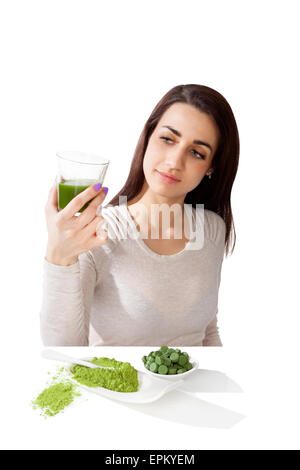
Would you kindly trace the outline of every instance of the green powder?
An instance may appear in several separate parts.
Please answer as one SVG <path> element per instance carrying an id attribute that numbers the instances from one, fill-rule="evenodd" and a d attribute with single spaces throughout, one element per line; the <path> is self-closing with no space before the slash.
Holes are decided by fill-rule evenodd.
<path id="1" fill-rule="evenodd" d="M 54 416 L 65 409 L 64 408 L 72 403 L 75 397 L 82 395 L 77 390 L 77 386 L 68 379 L 69 373 L 66 368 L 60 366 L 55 376 L 52 377 L 51 384 L 40 393 L 36 399 L 31 402 L 34 409 L 41 408 L 41 415 L 45 417 L 50 416 Z"/>
<path id="2" fill-rule="evenodd" d="M 137 370 L 128 362 L 123 362 L 104 357 L 100 358 L 95 357 L 90 362 L 100 366 L 114 367 L 114 369 L 106 369 L 98 368 L 92 369 L 84 366 L 76 365 L 70 370 L 64 367 L 57 367 L 57 371 L 48 383 L 48 387 L 43 390 L 31 403 L 34 409 L 41 408 L 41 415 L 45 417 L 54 416 L 61 412 L 74 401 L 75 397 L 81 395 L 77 390 L 78 386 L 69 379 L 74 379 L 79 383 L 91 387 L 102 387 L 111 390 L 121 392 L 136 392 L 139 386 Z"/>
<path id="3" fill-rule="evenodd" d="M 52 385 L 45 389 L 32 403 L 34 407 L 40 407 L 42 410 L 42 415 L 53 416 L 62 411 L 64 408 L 72 403 L 76 395 L 81 395 L 76 391 L 76 387 L 72 382 L 66 383 L 61 383 Z"/>
<path id="4" fill-rule="evenodd" d="M 116 369 L 89 368 L 84 366 L 76 365 L 72 368 L 72 373 L 73 377 L 76 381 L 89 387 L 103 387 L 110 390 L 121 392 L 136 392 L 138 389 L 138 374 L 136 369 L 128 362 L 124 362 L 118 361 L 104 357 L 100 358 L 95 357 L 89 362 L 102 366 L 113 367 Z"/>

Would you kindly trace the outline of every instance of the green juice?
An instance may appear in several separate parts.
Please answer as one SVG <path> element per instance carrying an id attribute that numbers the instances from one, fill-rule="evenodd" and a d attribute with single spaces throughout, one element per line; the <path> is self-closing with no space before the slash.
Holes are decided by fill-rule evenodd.
<path id="1" fill-rule="evenodd" d="M 77 195 L 86 189 L 90 186 L 100 181 L 84 179 L 86 180 L 65 180 L 58 183 L 58 209 L 62 209 L 66 207 L 69 202 Z M 92 199 L 91 199 L 77 212 L 83 212 L 88 206 Z"/>

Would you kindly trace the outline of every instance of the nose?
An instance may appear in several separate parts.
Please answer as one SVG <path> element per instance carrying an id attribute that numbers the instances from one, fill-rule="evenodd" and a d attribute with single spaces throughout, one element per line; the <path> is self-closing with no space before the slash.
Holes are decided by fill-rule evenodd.
<path id="1" fill-rule="evenodd" d="M 166 168 L 182 171 L 184 169 L 185 161 L 185 154 L 184 149 L 183 149 L 178 146 L 176 148 L 168 149 L 165 156 L 165 162 Z"/>

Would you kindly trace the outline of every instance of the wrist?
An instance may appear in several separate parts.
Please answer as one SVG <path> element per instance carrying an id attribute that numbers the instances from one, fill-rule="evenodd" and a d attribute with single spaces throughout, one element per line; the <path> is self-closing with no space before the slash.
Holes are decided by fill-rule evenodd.
<path id="1" fill-rule="evenodd" d="M 73 264 L 77 262 L 78 261 L 78 257 L 64 258 L 61 257 L 56 251 L 51 249 L 47 249 L 46 252 L 45 258 L 49 263 L 62 266 L 68 266 Z"/>

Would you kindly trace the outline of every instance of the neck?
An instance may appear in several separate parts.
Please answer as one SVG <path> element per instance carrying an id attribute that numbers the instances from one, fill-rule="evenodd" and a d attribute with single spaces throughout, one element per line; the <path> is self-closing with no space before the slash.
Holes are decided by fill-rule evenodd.
<path id="1" fill-rule="evenodd" d="M 183 231 L 185 217 L 184 208 L 184 203 L 185 195 L 178 197 L 171 198 L 160 194 L 154 193 L 145 182 L 142 190 L 139 195 L 128 203 L 128 208 L 131 214 L 134 218 L 139 227 L 140 231 L 142 230 L 149 234 L 159 232 L 159 236 L 162 237 L 163 233 L 166 235 L 165 230 L 172 236 L 176 227 L 177 231 L 179 226 L 175 224 L 176 213 L 181 223 L 181 233 L 185 233 Z M 167 211 L 168 215 L 163 223 L 162 220 L 164 207 L 167 205 L 170 209 L 174 205 L 175 210 Z M 160 216 L 156 216 L 158 212 Z"/>

